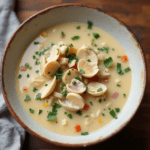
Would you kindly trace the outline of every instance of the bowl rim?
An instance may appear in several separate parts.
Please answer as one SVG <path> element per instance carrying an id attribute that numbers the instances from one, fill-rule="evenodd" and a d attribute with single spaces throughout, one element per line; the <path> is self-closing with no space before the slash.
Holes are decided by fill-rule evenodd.
<path id="1" fill-rule="evenodd" d="M 117 17 L 110 13 L 106 11 L 101 8 L 92 5 L 88 5 L 77 3 L 66 3 L 64 4 L 60 4 L 51 6 L 40 11 L 36 13 L 30 17 L 22 23 L 20 25 L 13 34 L 7 43 L 2 56 L 1 61 L 1 72 L 0 70 L 1 77 L 0 79 L 1 89 L 5 102 L 11 114 L 15 119 L 27 132 L 36 137 L 50 144 L 53 144 L 57 146 L 74 147 L 84 147 L 85 145 L 85 143 L 78 144 L 62 143 L 54 141 L 52 141 L 44 137 L 33 131 L 27 126 L 24 123 L 17 115 L 11 106 L 7 97 L 7 94 L 5 90 L 4 79 L 4 64 L 7 52 L 9 48 L 11 43 L 15 37 L 18 32 L 29 22 L 31 21 L 39 15 L 44 14 L 54 9 L 62 7 L 78 6 L 88 8 L 95 9 L 108 15 L 116 20 L 123 26 L 128 30 L 132 37 L 136 42 L 137 46 L 140 50 L 140 52 L 143 62 L 144 68 L 143 73 L 144 71 L 143 80 L 143 84 L 142 93 L 140 97 L 139 102 L 135 111 L 134 112 L 129 119 L 114 132 L 114 133 L 107 136 L 102 139 L 100 139 L 86 143 L 86 146 L 89 146 L 97 144 L 102 142 L 108 139 L 122 130 L 129 122 L 134 116 L 137 111 L 138 110 L 143 98 L 146 87 L 147 73 L 147 69 L 145 61 L 145 57 L 142 49 L 139 43 L 130 29 Z"/>

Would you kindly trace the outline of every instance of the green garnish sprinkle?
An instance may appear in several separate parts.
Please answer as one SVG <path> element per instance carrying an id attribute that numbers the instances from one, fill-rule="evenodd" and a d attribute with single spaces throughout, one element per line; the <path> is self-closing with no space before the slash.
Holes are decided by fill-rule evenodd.
<path id="1" fill-rule="evenodd" d="M 81 81 L 81 78 L 77 76 L 77 77 L 74 78 L 78 80 Z"/>
<path id="2" fill-rule="evenodd" d="M 28 101 L 31 100 L 31 99 L 29 95 L 26 95 L 24 99 L 24 101 Z"/>
<path id="3" fill-rule="evenodd" d="M 62 92 L 62 97 L 66 97 L 67 95 L 67 90 L 66 90 Z"/>
<path id="4" fill-rule="evenodd" d="M 124 68 L 124 72 L 126 73 L 130 71 L 131 70 L 128 66 L 125 70 Z"/>
<path id="5" fill-rule="evenodd" d="M 84 74 L 86 72 L 84 70 L 80 69 L 79 72 L 80 74 Z"/>
<path id="6" fill-rule="evenodd" d="M 29 76 L 31 75 L 27 74 L 27 78 L 31 77 Z"/>
<path id="7" fill-rule="evenodd" d="M 120 108 L 115 108 L 115 110 L 118 114 L 120 112 Z"/>
<path id="8" fill-rule="evenodd" d="M 18 76 L 19 80 L 22 76 L 20 73 Z"/>
<path id="9" fill-rule="evenodd" d="M 33 92 L 36 92 L 38 90 L 35 86 L 33 89 Z"/>
<path id="10" fill-rule="evenodd" d="M 34 111 L 34 110 L 30 108 L 29 110 L 31 114 L 32 113 L 33 115 Z"/>
<path id="11" fill-rule="evenodd" d="M 89 59 L 86 60 L 89 62 L 91 62 L 91 60 Z"/>
<path id="12" fill-rule="evenodd" d="M 43 111 L 44 110 L 39 110 L 38 113 L 38 115 L 42 113 Z"/>
<path id="13" fill-rule="evenodd" d="M 121 63 L 117 63 L 117 73 L 121 75 L 124 75 L 124 73 L 121 68 Z"/>
<path id="14" fill-rule="evenodd" d="M 112 108 L 112 110 L 109 111 L 111 112 L 109 112 L 112 117 L 116 119 L 117 119 L 117 117 L 115 112 Z"/>
<path id="15" fill-rule="evenodd" d="M 100 88 L 96 91 L 99 92 L 104 91 L 102 90 L 104 89 Z"/>
<path id="16" fill-rule="evenodd" d="M 82 132 L 81 135 L 88 135 L 90 133 L 86 132 Z"/>
<path id="17" fill-rule="evenodd" d="M 93 37 L 96 39 L 97 39 L 101 36 L 97 33 L 93 33 Z"/>
<path id="18" fill-rule="evenodd" d="M 75 36 L 70 39 L 74 40 L 77 40 L 81 37 L 79 36 Z"/>
<path id="19" fill-rule="evenodd" d="M 61 90 L 63 90 L 66 86 L 66 84 L 62 83 L 60 86 Z"/>
<path id="20" fill-rule="evenodd" d="M 92 29 L 93 23 L 94 22 L 88 21 L 87 20 L 88 26 L 87 28 L 89 29 Z"/>
<path id="21" fill-rule="evenodd" d="M 75 27 L 78 29 L 80 29 L 80 26 Z"/>
<path id="22" fill-rule="evenodd" d="M 25 63 L 25 67 L 29 68 L 27 69 L 32 69 L 32 67 L 27 63 Z"/>
<path id="23" fill-rule="evenodd" d="M 34 46 L 35 45 L 39 44 L 39 42 L 34 42 Z"/>
<path id="24" fill-rule="evenodd" d="M 119 84 L 116 85 L 119 87 L 121 87 L 121 85 Z"/>
<path id="25" fill-rule="evenodd" d="M 41 93 L 38 93 L 35 98 L 36 100 L 40 100 L 41 98 Z"/>
<path id="26" fill-rule="evenodd" d="M 79 110 L 75 113 L 78 114 L 80 117 L 82 115 L 82 111 L 80 110 Z"/>
<path id="27" fill-rule="evenodd" d="M 108 67 L 112 66 L 113 62 L 113 61 L 112 57 L 110 57 L 104 60 L 104 66 L 108 68 Z"/>

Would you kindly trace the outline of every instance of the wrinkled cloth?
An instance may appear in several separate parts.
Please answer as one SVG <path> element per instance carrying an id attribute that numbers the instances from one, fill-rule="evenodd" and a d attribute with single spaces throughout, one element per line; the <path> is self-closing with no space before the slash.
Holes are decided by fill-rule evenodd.
<path id="1" fill-rule="evenodd" d="M 25 131 L 17 122 L 11 115 L 7 108 L 0 88 L 0 150 L 20 150 L 23 144 L 23 142 L 25 138 Z M 19 26 L 19 22 L 13 10 L 14 2 L 16 1 L 12 0 L 0 0 L 0 59 L 2 55 L 7 42 L 13 33 L 17 28 Z"/>

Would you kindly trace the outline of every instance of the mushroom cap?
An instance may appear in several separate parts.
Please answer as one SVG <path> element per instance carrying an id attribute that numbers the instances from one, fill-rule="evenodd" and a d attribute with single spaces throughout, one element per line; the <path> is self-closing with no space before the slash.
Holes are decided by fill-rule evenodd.
<path id="1" fill-rule="evenodd" d="M 76 79 L 73 79 L 72 78 L 71 83 L 66 85 L 67 89 L 68 92 L 73 93 L 81 94 L 85 92 L 86 88 L 84 84 L 80 81 Z M 73 84 L 74 83 L 76 84 Z"/>
<path id="2" fill-rule="evenodd" d="M 89 78 L 93 77 L 94 76 L 98 73 L 99 70 L 97 64 L 89 63 L 83 59 L 81 59 L 78 64 L 78 70 L 80 71 L 81 68 L 85 73 L 82 74 L 82 76 Z"/>
<path id="3" fill-rule="evenodd" d="M 80 73 L 79 74 L 78 70 L 74 69 L 68 69 L 65 73 L 62 78 L 62 80 L 65 84 L 69 84 L 73 78 L 74 79 L 76 77 L 80 77 L 78 78 L 82 79 L 82 77 Z"/>
<path id="4" fill-rule="evenodd" d="M 55 61 L 59 58 L 60 54 L 60 51 L 58 46 L 56 45 L 55 44 L 52 48 L 52 51 L 51 49 L 49 57 L 47 57 L 47 62 Z"/>
<path id="5" fill-rule="evenodd" d="M 78 94 L 74 93 L 68 93 L 66 99 L 67 100 L 59 100 L 60 105 L 67 109 L 71 111 L 77 111 L 83 108 L 85 104 L 85 102 L 83 98 Z"/>
<path id="6" fill-rule="evenodd" d="M 41 99 L 43 99 L 50 95 L 53 91 L 55 89 L 56 83 L 56 77 L 55 77 L 52 79 L 47 83 L 48 85 L 44 87 L 40 93 L 41 93 Z"/>
<path id="7" fill-rule="evenodd" d="M 93 51 L 86 48 L 85 49 L 81 49 L 77 51 L 77 56 L 78 60 L 84 59 L 85 61 L 89 60 L 92 61 L 88 63 L 93 63 L 97 65 L 98 63 L 98 59 L 96 55 Z"/>
<path id="8" fill-rule="evenodd" d="M 51 78 L 51 76 L 55 74 L 59 68 L 60 66 L 60 64 L 56 61 L 51 61 L 53 62 L 49 62 L 45 64 L 43 71 L 44 76 L 48 77 L 46 78 Z"/>
<path id="9" fill-rule="evenodd" d="M 88 88 L 87 92 L 92 95 L 95 96 L 100 96 L 104 94 L 107 90 L 107 88 L 104 84 L 97 82 L 91 82 L 93 83 L 89 83 L 87 86 Z"/>

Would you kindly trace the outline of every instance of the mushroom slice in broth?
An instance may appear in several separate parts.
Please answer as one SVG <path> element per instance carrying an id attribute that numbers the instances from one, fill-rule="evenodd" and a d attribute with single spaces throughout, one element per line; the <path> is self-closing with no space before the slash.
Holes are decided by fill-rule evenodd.
<path id="1" fill-rule="evenodd" d="M 74 93 L 68 93 L 66 99 L 67 100 L 59 100 L 60 105 L 67 109 L 71 111 L 77 111 L 83 108 L 85 104 L 85 102 L 83 98 L 78 94 Z"/>
<path id="2" fill-rule="evenodd" d="M 76 93 L 81 94 L 85 92 L 86 88 L 84 84 L 80 81 L 76 79 L 72 79 L 70 84 L 68 84 L 66 85 L 67 89 L 68 92 L 72 93 Z"/>
<path id="3" fill-rule="evenodd" d="M 89 83 L 87 87 L 87 92 L 92 95 L 95 96 L 100 96 L 104 94 L 107 90 L 107 88 L 104 84 L 96 82 L 91 82 L 93 83 Z"/>
<path id="4" fill-rule="evenodd" d="M 56 83 L 56 77 L 55 77 L 52 79 L 47 83 L 48 85 L 43 88 L 40 93 L 41 93 L 41 99 L 43 99 L 50 95 L 53 91 L 55 89 Z"/>

